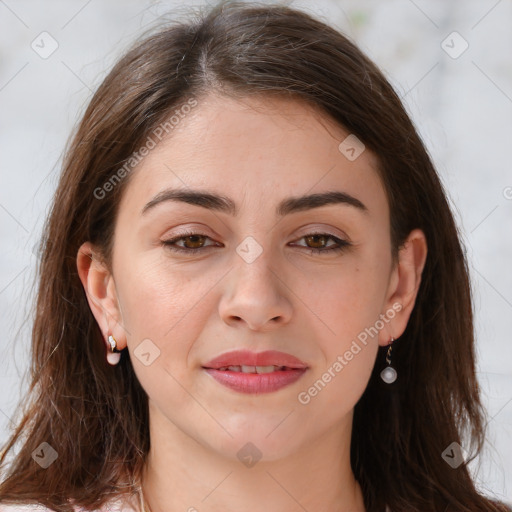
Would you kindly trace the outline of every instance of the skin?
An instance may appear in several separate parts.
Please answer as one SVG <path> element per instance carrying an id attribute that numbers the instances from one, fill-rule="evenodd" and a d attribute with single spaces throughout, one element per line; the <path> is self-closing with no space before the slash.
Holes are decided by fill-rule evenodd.
<path id="1" fill-rule="evenodd" d="M 87 241 L 77 255 L 78 270 L 93 313 L 106 338 L 112 333 L 120 350 L 128 348 L 136 375 L 149 397 L 151 446 L 143 481 L 144 494 L 152 512 L 175 510 L 221 511 L 257 510 L 269 512 L 330 511 L 365 511 L 362 494 L 349 464 L 353 409 L 367 386 L 379 345 L 384 346 L 404 332 L 415 301 L 427 252 L 425 236 L 419 229 L 411 232 L 394 266 L 391 256 L 389 210 L 385 191 L 376 170 L 378 161 L 368 149 L 351 162 L 337 148 L 349 133 L 320 112 L 296 100 L 254 97 L 238 100 L 211 95 L 201 99 L 199 104 L 134 170 L 121 201 L 115 228 L 112 273 L 100 260 L 97 249 Z M 219 354 L 238 348 L 260 351 L 274 349 L 292 354 L 309 365 L 306 374 L 293 384 L 272 393 L 252 395 L 239 393 L 220 385 L 201 366 Z M 157 193 L 167 188 L 202 189 L 233 198 L 239 211 L 237 216 L 175 201 L 163 202 L 141 215 L 141 210 Z M 323 389 L 306 404 L 299 403 L 298 394 L 305 391 L 350 347 L 355 338 L 396 304 L 402 306 Z M 277 217 L 274 208 L 284 198 L 328 191 L 345 191 L 367 206 L 367 213 L 345 204 L 333 204 Z M 183 247 L 207 247 L 197 254 L 174 253 L 160 243 L 189 229 L 208 238 L 182 239 L 176 245 Z M 326 233 L 353 243 L 339 253 L 311 254 L 309 249 L 336 246 L 336 240 L 308 238 L 314 232 Z M 235 250 L 248 235 L 255 239 L 264 252 L 249 264 Z M 143 339 L 150 339 L 161 354 L 147 367 L 133 353 Z M 236 454 L 249 441 L 263 454 L 253 467 L 245 467 Z"/>

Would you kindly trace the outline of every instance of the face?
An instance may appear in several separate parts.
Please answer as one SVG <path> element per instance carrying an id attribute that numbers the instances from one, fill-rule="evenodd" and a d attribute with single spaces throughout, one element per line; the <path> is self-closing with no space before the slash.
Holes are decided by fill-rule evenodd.
<path id="1" fill-rule="evenodd" d="M 156 146 L 133 172 L 120 203 L 116 225 L 109 288 L 119 321 L 116 332 L 120 350 L 127 346 L 138 379 L 149 396 L 152 419 L 228 457 L 235 458 L 238 450 L 250 440 L 268 460 L 280 458 L 320 439 L 328 431 L 346 429 L 351 423 L 352 411 L 368 383 L 379 344 L 385 345 L 406 326 L 397 306 L 399 277 L 391 258 L 389 211 L 385 191 L 378 175 L 376 158 L 367 148 L 355 160 L 347 158 L 338 146 L 350 134 L 320 113 L 295 100 L 265 98 L 238 100 L 209 95 L 178 123 L 171 135 Z M 208 370 L 214 358 L 236 350 L 253 352 L 278 351 L 289 356 L 242 360 L 231 358 L 216 366 L 234 366 L 231 370 Z M 206 199 L 181 198 L 169 191 L 198 192 L 221 197 Z M 235 368 L 244 362 L 263 368 Z M 272 365 L 288 367 L 278 371 Z"/>

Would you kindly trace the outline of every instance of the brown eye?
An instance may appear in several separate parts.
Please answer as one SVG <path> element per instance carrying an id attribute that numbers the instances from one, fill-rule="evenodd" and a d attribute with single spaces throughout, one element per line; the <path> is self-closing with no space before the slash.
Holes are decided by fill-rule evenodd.
<path id="1" fill-rule="evenodd" d="M 326 247 L 327 241 L 332 237 L 321 234 L 314 234 L 312 235 L 308 235 L 304 237 L 304 238 L 308 244 L 313 244 L 312 248 L 318 249 Z"/>
<path id="2" fill-rule="evenodd" d="M 296 244 L 296 246 L 305 248 L 310 250 L 311 254 L 330 254 L 342 251 L 353 244 L 347 241 L 326 233 L 313 233 L 304 236 L 300 239 L 305 241 L 306 245 Z M 335 241 L 328 245 L 329 240 Z"/>
<path id="3" fill-rule="evenodd" d="M 184 233 L 170 240 L 165 240 L 161 242 L 165 247 L 173 251 L 185 253 L 192 253 L 206 250 L 210 247 L 216 245 L 212 243 L 208 244 L 204 244 L 208 240 L 212 240 L 208 236 L 197 233 Z"/>
<path id="4" fill-rule="evenodd" d="M 191 235 L 181 238 L 184 242 L 184 246 L 190 249 L 193 249 L 203 247 L 204 242 L 207 237 L 206 237 L 202 235 Z M 187 241 L 191 242 L 188 245 Z"/>

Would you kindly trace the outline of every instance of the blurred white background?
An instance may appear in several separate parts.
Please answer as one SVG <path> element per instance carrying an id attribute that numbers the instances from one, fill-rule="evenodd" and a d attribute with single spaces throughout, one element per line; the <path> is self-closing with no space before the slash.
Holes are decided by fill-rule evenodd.
<path id="1" fill-rule="evenodd" d="M 512 139 L 512 0 L 364 0 L 317 0 L 291 3 L 323 18 L 347 34 L 380 66 L 404 100 L 436 164 L 451 199 L 469 256 L 475 301 L 479 377 L 488 414 L 488 442 L 481 460 L 472 466 L 481 491 L 512 503 L 512 272 L 512 182 L 511 161 Z M 0 0 L 0 142 L 1 146 L 0 229 L 1 244 L 0 255 L 0 439 L 3 443 L 13 425 L 11 417 L 20 395 L 27 388 L 31 303 L 36 258 L 35 247 L 57 182 L 62 152 L 68 137 L 89 98 L 122 51 L 164 13 L 187 11 L 183 2 L 135 0 L 46 0 Z M 205 2 L 186 2 L 188 6 Z"/>

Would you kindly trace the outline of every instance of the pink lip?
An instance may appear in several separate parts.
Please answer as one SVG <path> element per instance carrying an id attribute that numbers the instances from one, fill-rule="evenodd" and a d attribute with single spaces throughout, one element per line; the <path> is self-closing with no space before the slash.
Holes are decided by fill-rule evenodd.
<path id="1" fill-rule="evenodd" d="M 228 366 L 239 366 L 243 365 L 252 366 L 285 366 L 294 369 L 306 369 L 308 365 L 289 354 L 277 351 L 266 351 L 257 353 L 246 350 L 234 350 L 236 351 L 227 352 L 215 358 L 202 366 L 208 368 L 216 369 Z"/>
<path id="2" fill-rule="evenodd" d="M 276 351 L 268 351 L 257 353 L 246 351 L 233 351 L 221 355 L 202 366 L 217 382 L 235 391 L 243 393 L 266 393 L 276 391 L 297 381 L 307 370 L 307 365 L 295 357 L 285 353 Z M 276 370 L 272 372 L 259 374 L 225 370 L 219 369 L 228 366 L 244 366 L 283 366 L 287 369 Z"/>
<path id="3" fill-rule="evenodd" d="M 279 371 L 263 374 L 255 374 L 230 371 L 224 371 L 213 369 L 206 369 L 206 372 L 210 374 L 216 381 L 233 390 L 243 393 L 267 393 L 276 391 L 296 381 L 305 373 L 306 369 L 300 369 Z"/>

